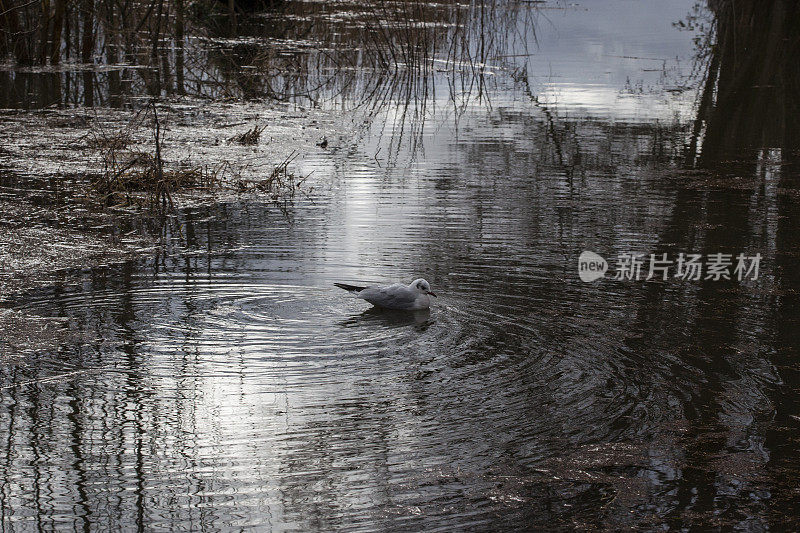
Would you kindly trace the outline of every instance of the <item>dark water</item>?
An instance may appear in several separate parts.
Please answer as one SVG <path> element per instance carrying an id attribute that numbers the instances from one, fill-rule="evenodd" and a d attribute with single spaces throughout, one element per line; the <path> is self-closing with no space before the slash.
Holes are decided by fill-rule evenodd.
<path id="1" fill-rule="evenodd" d="M 411 127 L 399 104 L 384 107 L 352 150 L 308 155 L 302 165 L 316 174 L 317 191 L 283 214 L 269 205 L 246 201 L 183 210 L 174 223 L 169 246 L 137 261 L 77 274 L 73 280 L 21 296 L 12 305 L 33 315 L 62 318 L 58 348 L 9 354 L 0 378 L 0 508 L 4 530 L 387 530 L 459 530 L 608 528 L 784 530 L 798 527 L 800 428 L 797 165 L 786 145 L 752 146 L 703 170 L 686 166 L 686 146 L 693 132 L 698 86 L 689 89 L 693 36 L 670 28 L 692 5 L 640 6 L 628 31 L 618 30 L 617 16 L 632 4 L 609 2 L 601 9 L 554 11 L 538 33 L 540 46 L 522 81 L 502 79 L 488 100 L 473 101 L 456 116 L 442 99 Z M 758 280 L 612 280 L 617 254 L 762 254 Z M 406 314 L 376 312 L 332 287 L 332 282 L 409 280 L 424 275 L 440 296 L 431 311 Z M 606 279 L 586 284 L 577 277 L 578 254 L 594 250 L 612 263 Z"/>

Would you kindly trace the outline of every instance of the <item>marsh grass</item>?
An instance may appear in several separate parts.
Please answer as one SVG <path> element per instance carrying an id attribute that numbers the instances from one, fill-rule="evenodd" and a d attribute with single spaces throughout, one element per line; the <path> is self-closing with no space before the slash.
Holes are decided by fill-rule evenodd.
<path id="1" fill-rule="evenodd" d="M 80 69 L 74 72 L 54 72 L 52 103 L 62 106 L 139 107 L 142 96 L 158 100 L 187 96 L 215 100 L 274 100 L 318 108 L 332 102 L 340 109 L 363 111 L 365 123 L 388 106 L 398 106 L 391 141 L 417 143 L 438 87 L 448 91 L 453 106 L 465 110 L 472 95 L 484 95 L 495 77 L 486 71 L 499 61 L 533 9 L 514 0 L 437 1 L 405 0 L 378 3 L 359 0 L 337 3 L 291 1 L 266 4 L 260 13 L 245 13 L 241 3 L 230 3 L 238 18 L 235 27 L 224 28 L 215 22 L 226 18 L 220 3 L 208 1 L 152 0 L 122 4 L 83 0 L 79 4 L 58 0 L 41 3 L 14 3 L 4 21 L 15 27 L 0 36 L 19 35 L 17 39 L 0 38 L 0 54 L 24 66 L 80 60 Z M 208 167 L 180 167 L 162 153 L 163 135 L 155 105 L 147 105 L 126 128 L 106 132 L 98 126 L 85 145 L 99 156 L 103 168 L 92 180 L 91 196 L 103 205 L 174 205 L 174 192 L 195 189 L 239 190 L 289 198 L 300 179 L 280 164 L 262 180 L 238 179 L 244 174 L 235 162 Z M 260 142 L 264 127 L 257 125 L 228 139 L 228 143 L 254 147 Z M 143 144 L 141 132 L 150 132 L 151 139 Z"/>
<path id="2" fill-rule="evenodd" d="M 174 197 L 174 192 L 200 188 L 209 189 L 215 182 L 215 175 L 200 167 L 167 171 L 163 170 L 163 160 L 161 163 L 151 154 L 143 152 L 133 152 L 123 159 L 109 159 L 107 170 L 92 181 L 92 191 L 99 202 L 105 206 L 125 207 L 135 205 L 141 205 L 151 207 L 175 207 Z"/>
<path id="3" fill-rule="evenodd" d="M 125 207 L 136 206 L 163 210 L 176 207 L 176 194 L 191 192 L 213 194 L 222 192 L 249 193 L 265 197 L 285 211 L 303 186 L 308 176 L 302 176 L 290 170 L 290 164 L 300 155 L 295 151 L 266 173 L 266 177 L 258 179 L 248 178 L 255 170 L 227 160 L 214 165 L 189 165 L 166 160 L 164 156 L 164 128 L 156 104 L 152 103 L 135 115 L 125 127 L 111 133 L 97 125 L 86 144 L 98 153 L 102 170 L 91 177 L 89 195 L 92 202 L 107 207 Z M 249 130 L 231 138 L 229 142 L 245 145 L 256 144 L 264 127 L 255 126 Z M 135 142 L 143 136 L 144 131 L 153 139 L 148 143 Z"/>

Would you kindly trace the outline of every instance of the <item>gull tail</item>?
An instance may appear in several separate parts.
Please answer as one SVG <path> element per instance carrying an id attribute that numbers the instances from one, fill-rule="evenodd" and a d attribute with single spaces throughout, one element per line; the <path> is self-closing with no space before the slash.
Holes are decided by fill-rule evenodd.
<path id="1" fill-rule="evenodd" d="M 367 287 L 360 286 L 356 286 L 347 284 L 339 283 L 334 283 L 335 286 L 348 291 L 354 294 L 356 294 L 365 289 Z"/>

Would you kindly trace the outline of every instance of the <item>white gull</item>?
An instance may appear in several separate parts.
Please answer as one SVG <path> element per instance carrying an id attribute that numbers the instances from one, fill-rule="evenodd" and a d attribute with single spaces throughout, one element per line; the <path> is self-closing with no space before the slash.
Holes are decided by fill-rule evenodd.
<path id="1" fill-rule="evenodd" d="M 396 310 L 415 310 L 428 309 L 430 305 L 430 296 L 436 297 L 435 293 L 430 290 L 430 285 L 426 280 L 419 278 L 407 285 L 399 283 L 385 286 L 358 286 L 339 283 L 333 283 L 338 287 L 346 290 L 358 298 L 365 300 L 377 307 Z"/>

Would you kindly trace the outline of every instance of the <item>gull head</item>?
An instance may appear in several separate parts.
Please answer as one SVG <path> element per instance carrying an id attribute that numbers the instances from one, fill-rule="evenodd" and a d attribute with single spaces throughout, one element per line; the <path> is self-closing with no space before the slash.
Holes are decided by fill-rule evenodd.
<path id="1" fill-rule="evenodd" d="M 437 297 L 437 295 L 431 290 L 430 285 L 425 279 L 420 278 L 415 280 L 410 284 L 411 288 L 421 293 Z"/>

